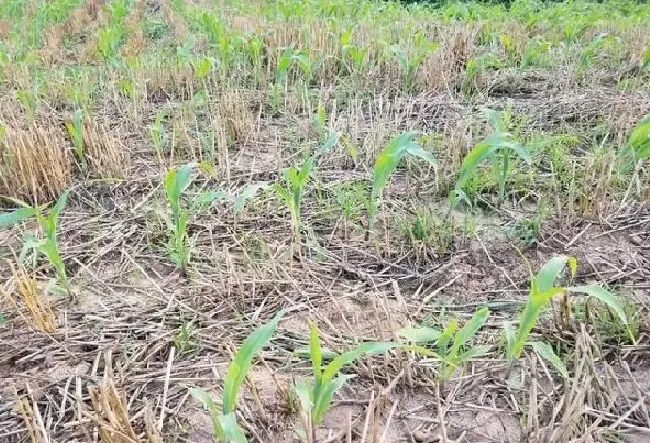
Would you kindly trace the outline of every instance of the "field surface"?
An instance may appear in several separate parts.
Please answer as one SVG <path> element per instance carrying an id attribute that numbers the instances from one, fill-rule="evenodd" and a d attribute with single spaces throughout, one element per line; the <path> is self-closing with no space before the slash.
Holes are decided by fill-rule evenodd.
<path id="1" fill-rule="evenodd" d="M 551 3 L 523 0 L 504 6 L 454 2 L 437 8 L 389 2 L 330 0 L 3 0 L 0 11 L 0 442 L 203 443 L 213 441 L 290 442 L 641 443 L 650 439 L 650 5 L 624 1 Z"/>

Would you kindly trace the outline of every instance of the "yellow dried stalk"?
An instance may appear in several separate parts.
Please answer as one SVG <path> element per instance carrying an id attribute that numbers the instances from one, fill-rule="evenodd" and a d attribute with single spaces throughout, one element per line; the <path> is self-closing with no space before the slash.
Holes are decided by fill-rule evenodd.
<path id="1" fill-rule="evenodd" d="M 88 159 L 93 171 L 100 177 L 120 178 L 124 178 L 130 163 L 130 157 L 124 145 L 104 126 L 91 121 L 85 121 L 82 129 L 84 153 Z"/>
<path id="2" fill-rule="evenodd" d="M 219 100 L 217 109 L 222 118 L 227 136 L 233 141 L 240 141 L 250 139 L 254 134 L 255 125 L 253 115 L 247 104 L 245 99 L 239 91 L 231 90 L 223 93 Z"/>
<path id="3" fill-rule="evenodd" d="M 105 365 L 104 377 L 102 383 L 97 386 L 88 387 L 92 406 L 94 411 L 93 418 L 98 426 L 98 431 L 101 441 L 105 443 L 138 443 L 139 440 L 129 418 L 128 409 L 125 392 L 123 390 L 118 390 L 112 366 L 112 362 L 111 353 L 107 351 L 104 355 Z"/>
<path id="4" fill-rule="evenodd" d="M 34 204 L 38 204 L 55 199 L 63 190 L 69 186 L 71 178 L 70 156 L 66 148 L 68 144 L 61 129 L 51 125 L 36 125 L 23 129 L 13 125 L 6 125 L 0 143 L 0 194 L 28 201 Z"/>
<path id="5" fill-rule="evenodd" d="M 21 397 L 16 400 L 15 408 L 22 417 L 29 436 L 30 442 L 35 443 L 40 443 L 41 440 L 37 431 L 36 432 L 35 419 L 34 414 L 28 399 L 24 397 Z"/>
<path id="6" fill-rule="evenodd" d="M 36 279 L 28 275 L 23 269 L 13 270 L 18 282 L 17 291 L 23 302 L 30 314 L 37 328 L 42 331 L 48 333 L 53 333 L 57 331 L 56 318 L 52 310 L 48 299 L 43 296 L 39 290 Z"/>

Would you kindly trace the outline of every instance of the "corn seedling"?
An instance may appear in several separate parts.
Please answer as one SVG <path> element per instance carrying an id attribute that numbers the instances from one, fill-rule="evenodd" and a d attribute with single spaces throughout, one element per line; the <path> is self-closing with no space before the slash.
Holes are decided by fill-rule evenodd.
<path id="1" fill-rule="evenodd" d="M 164 150 L 167 143 L 167 137 L 164 126 L 163 121 L 166 116 L 166 112 L 163 110 L 159 110 L 156 114 L 154 123 L 150 125 L 149 130 L 150 136 L 159 159 L 160 161 L 162 158 L 162 154 Z"/>
<path id="2" fill-rule="evenodd" d="M 450 196 L 450 202 L 453 209 L 461 200 L 471 206 L 471 202 L 463 189 L 465 185 L 474 175 L 479 166 L 486 160 L 490 161 L 497 172 L 499 190 L 498 199 L 499 204 L 503 202 L 505 195 L 505 189 L 508 173 L 510 169 L 510 150 L 527 162 L 531 162 L 531 157 L 528 151 L 514 140 L 513 136 L 507 131 L 507 119 L 503 119 L 497 112 L 490 110 L 485 110 L 486 116 L 496 132 L 488 136 L 481 142 L 474 146 L 464 159 L 461 166 L 459 176 L 456 182 L 455 187 Z M 496 154 L 502 153 L 500 160 Z"/>
<path id="3" fill-rule="evenodd" d="M 169 170 L 164 179 L 164 184 L 167 200 L 171 213 L 168 221 L 170 233 L 168 247 L 168 252 L 172 260 L 185 275 L 186 275 L 192 249 L 188 231 L 188 225 L 189 217 L 216 200 L 225 198 L 227 194 L 217 191 L 207 192 L 197 195 L 188 207 L 183 207 L 182 195 L 192 181 L 191 174 L 194 166 L 190 163 L 180 167 Z"/>
<path id="4" fill-rule="evenodd" d="M 577 262 L 574 257 L 564 256 L 559 256 L 551 259 L 542 267 L 537 275 L 531 275 L 530 293 L 527 303 L 522 313 L 518 329 L 515 331 L 512 325 L 507 324 L 505 329 L 506 347 L 506 358 L 511 363 L 520 356 L 525 346 L 530 346 L 533 350 L 550 363 L 565 377 L 568 373 L 560 358 L 554 353 L 552 347 L 546 343 L 529 341 L 530 333 L 537 323 L 542 311 L 550 304 L 553 297 L 558 296 L 563 296 L 561 315 L 565 318 L 567 323 L 570 319 L 570 293 L 581 293 L 599 300 L 615 313 L 623 324 L 628 325 L 627 317 L 622 302 L 615 295 L 598 285 L 588 285 L 572 287 L 555 286 L 556 281 L 568 265 L 572 279 L 575 275 L 577 268 Z M 630 338 L 634 341 L 631 331 L 627 328 Z"/>
<path id="5" fill-rule="evenodd" d="M 312 378 L 300 380 L 294 383 L 294 390 L 299 403 L 301 418 L 306 429 L 308 442 L 312 443 L 316 442 L 316 428 L 322 421 L 331 404 L 334 394 L 344 386 L 346 382 L 355 376 L 340 373 L 343 368 L 366 354 L 381 354 L 396 346 L 392 343 L 376 342 L 363 343 L 353 349 L 333 357 L 330 363 L 322 368 L 324 356 L 320 343 L 320 334 L 316 323 L 312 322 L 310 328 L 309 355 L 312 365 Z"/>
<path id="6" fill-rule="evenodd" d="M 252 366 L 253 360 L 257 354 L 265 347 L 275 332 L 279 323 L 286 311 L 279 311 L 271 321 L 261 326 L 248 336 L 236 354 L 227 371 L 223 387 L 221 408 L 219 408 L 210 394 L 198 388 L 190 388 L 190 394 L 202 403 L 205 408 L 210 412 L 213 426 L 213 436 L 221 443 L 245 443 L 247 439 L 243 431 L 237 423 L 235 410 L 240 390 L 245 379 Z"/>
<path id="7" fill-rule="evenodd" d="M 88 167 L 88 163 L 85 155 L 83 143 L 83 117 L 81 109 L 77 109 L 74 114 L 72 121 L 66 121 L 66 128 L 73 142 L 74 150 L 76 156 L 80 164 L 82 171 L 86 172 Z"/>
<path id="8" fill-rule="evenodd" d="M 315 157 L 314 155 L 307 158 L 303 163 L 299 169 L 293 166 L 285 170 L 283 176 L 285 184 L 275 183 L 274 188 L 278 196 L 282 198 L 289 209 L 291 213 L 292 226 L 294 231 L 295 238 L 298 240 L 301 226 L 301 204 L 303 192 L 315 162 Z"/>
<path id="9" fill-rule="evenodd" d="M 18 199 L 11 200 L 21 206 L 20 208 L 11 212 L 0 214 L 0 227 L 10 226 L 30 217 L 35 217 L 39 224 L 44 234 L 44 238 L 39 239 L 30 234 L 24 233 L 22 257 L 27 251 L 31 249 L 35 250 L 46 257 L 53 268 L 56 276 L 56 284 L 50 285 L 50 289 L 55 291 L 62 289 L 71 297 L 71 292 L 64 262 L 61 256 L 57 238 L 57 232 L 59 228 L 59 217 L 67 202 L 70 190 L 63 192 L 55 204 L 50 210 L 46 212 L 47 205 L 34 207 Z"/>
<path id="10" fill-rule="evenodd" d="M 410 349 L 429 357 L 440 359 L 439 381 L 443 382 L 451 378 L 457 368 L 473 358 L 483 355 L 489 350 L 489 346 L 477 346 L 467 347 L 467 345 L 486 322 L 489 316 L 489 308 L 483 308 L 476 311 L 470 320 L 461 328 L 456 320 L 451 321 L 443 330 L 425 327 L 417 328 L 405 328 L 400 331 L 400 335 L 405 338 L 407 342 L 411 344 Z M 425 348 L 423 344 L 436 345 L 436 352 Z"/>
<path id="11" fill-rule="evenodd" d="M 405 132 L 393 138 L 385 148 L 380 153 L 375 162 L 373 172 L 373 182 L 371 194 L 368 204 L 368 233 L 367 237 L 373 232 L 379 203 L 381 199 L 383 191 L 392 175 L 403 157 L 408 154 L 414 156 L 419 157 L 427 161 L 432 166 L 436 167 L 436 161 L 432 154 L 421 148 L 413 139 L 415 133 L 411 132 Z"/>

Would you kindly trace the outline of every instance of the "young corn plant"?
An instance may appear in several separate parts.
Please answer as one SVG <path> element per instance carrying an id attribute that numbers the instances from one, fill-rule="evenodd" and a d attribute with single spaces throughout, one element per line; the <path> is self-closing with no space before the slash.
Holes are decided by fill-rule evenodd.
<path id="1" fill-rule="evenodd" d="M 83 143 L 83 115 L 81 109 L 77 109 L 74 114 L 72 120 L 66 122 L 66 128 L 73 142 L 74 150 L 76 156 L 79 162 L 82 172 L 87 172 L 88 167 L 88 163 L 85 155 Z"/>
<path id="2" fill-rule="evenodd" d="M 253 359 L 267 344 L 275 332 L 279 323 L 286 311 L 279 311 L 271 321 L 263 325 L 249 335 L 235 355 L 227 371 L 223 387 L 221 408 L 220 409 L 210 394 L 198 388 L 191 388 L 189 392 L 195 398 L 200 401 L 211 414 L 213 429 L 213 435 L 220 443 L 243 443 L 247 442 L 244 432 L 237 423 L 236 408 L 238 398 L 241 387 L 252 366 Z"/>
<path id="3" fill-rule="evenodd" d="M 294 235 L 296 240 L 300 238 L 301 220 L 301 205 L 304 188 L 308 181 L 315 162 L 315 156 L 313 155 L 305 160 L 299 169 L 293 166 L 285 170 L 283 176 L 284 180 L 284 184 L 276 183 L 274 186 L 276 193 L 285 203 L 291 213 L 291 219 Z"/>
<path id="4" fill-rule="evenodd" d="M 177 168 L 173 168 L 169 170 L 164 179 L 164 186 L 168 204 L 170 209 L 169 226 L 170 234 L 167 249 L 171 259 L 186 276 L 192 249 L 188 231 L 188 225 L 189 217 L 216 200 L 228 197 L 225 193 L 218 191 L 206 192 L 198 195 L 193 199 L 188 207 L 183 206 L 183 194 L 192 181 L 191 175 L 194 165 L 187 164 Z"/>
<path id="5" fill-rule="evenodd" d="M 309 443 L 316 443 L 316 428 L 322 421 L 331 404 L 334 394 L 343 387 L 348 380 L 355 376 L 347 375 L 341 372 L 346 365 L 350 364 L 362 356 L 369 354 L 381 354 L 396 346 L 392 343 L 378 342 L 364 343 L 347 352 L 337 355 L 323 368 L 324 355 L 320 343 L 320 334 L 316 323 L 312 322 L 310 328 L 309 355 L 312 365 L 312 378 L 300 380 L 294 383 L 294 391 L 298 400 L 302 421 L 306 432 L 306 436 Z"/>
<path id="6" fill-rule="evenodd" d="M 527 162 L 531 162 L 531 155 L 525 148 L 515 141 L 514 136 L 507 131 L 508 119 L 502 118 L 500 114 L 491 110 L 486 110 L 485 115 L 496 132 L 488 136 L 481 142 L 474 146 L 464 159 L 461 165 L 459 176 L 456 182 L 455 187 L 450 196 L 450 202 L 453 209 L 460 201 L 464 201 L 471 207 L 472 203 L 465 192 L 464 187 L 470 178 L 474 176 L 479 166 L 485 161 L 489 161 L 497 171 L 498 193 L 498 203 L 501 204 L 505 198 L 505 191 L 507 179 L 510 168 L 511 151 Z"/>
<path id="7" fill-rule="evenodd" d="M 373 182 L 370 199 L 368 203 L 368 231 L 366 237 L 368 238 L 374 229 L 378 207 L 384 189 L 388 183 L 391 176 L 394 172 L 402 159 L 407 154 L 421 158 L 427 161 L 432 166 L 436 167 L 436 161 L 432 154 L 424 150 L 413 140 L 414 132 L 405 132 L 393 138 L 385 148 L 380 153 L 375 162 L 373 172 Z"/>
<path id="8" fill-rule="evenodd" d="M 34 207 L 20 200 L 11 199 L 21 207 L 11 212 L 0 214 L 0 228 L 12 225 L 31 217 L 35 217 L 39 224 L 43 232 L 43 238 L 37 238 L 27 233 L 24 235 L 23 252 L 21 256 L 26 252 L 31 249 L 35 250 L 47 258 L 54 271 L 56 278 L 55 283 L 48 287 L 58 293 L 62 290 L 70 296 L 72 296 L 71 290 L 64 263 L 61 255 L 57 237 L 57 232 L 59 229 L 59 218 L 67 202 L 70 190 L 63 192 L 53 207 L 48 211 L 46 211 L 47 205 Z"/>
<path id="9" fill-rule="evenodd" d="M 570 321 L 571 312 L 569 295 L 573 293 L 580 293 L 598 299 L 610 309 L 615 312 L 622 324 L 629 325 L 622 301 L 600 285 L 589 285 L 565 287 L 554 285 L 568 265 L 572 280 L 575 275 L 577 268 L 577 262 L 574 257 L 564 256 L 558 256 L 551 259 L 543 265 L 537 275 L 531 275 L 530 291 L 528 300 L 521 315 L 519 326 L 517 330 L 510 324 L 506 324 L 505 332 L 506 346 L 506 358 L 511 365 L 519 357 L 526 346 L 530 347 L 541 357 L 549 362 L 562 375 L 566 377 L 568 373 L 566 368 L 551 346 L 543 342 L 529 341 L 530 333 L 537 323 L 541 314 L 555 296 L 562 296 L 562 305 L 561 314 L 566 324 Z M 634 338 L 628 326 L 627 330 L 633 343 Z"/>
<path id="10" fill-rule="evenodd" d="M 490 346 L 479 346 L 467 347 L 467 345 L 486 322 L 489 316 L 489 308 L 483 308 L 476 311 L 470 320 L 461 328 L 456 320 L 451 321 L 443 330 L 425 327 L 415 328 L 405 328 L 400 331 L 400 335 L 406 339 L 411 345 L 410 349 L 429 357 L 440 359 L 439 381 L 444 382 L 452 377 L 457 368 L 473 358 L 483 355 L 488 352 Z M 436 352 L 423 346 L 423 344 L 436 345 Z"/>

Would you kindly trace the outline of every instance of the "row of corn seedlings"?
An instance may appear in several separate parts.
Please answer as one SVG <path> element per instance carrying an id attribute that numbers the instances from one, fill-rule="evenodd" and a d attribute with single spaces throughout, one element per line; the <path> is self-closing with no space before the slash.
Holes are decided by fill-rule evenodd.
<path id="1" fill-rule="evenodd" d="M 395 348 L 415 353 L 438 362 L 438 393 L 442 383 L 449 380 L 470 361 L 491 351 L 493 346 L 475 344 L 475 337 L 489 319 L 489 309 L 485 307 L 477 310 L 469 321 L 461 327 L 457 320 L 452 320 L 442 329 L 423 327 L 406 327 L 399 331 L 399 336 L 404 337 L 404 342 L 364 342 L 341 354 L 323 350 L 320 343 L 320 333 L 316 322 L 311 323 L 309 335 L 309 348 L 305 351 L 297 351 L 296 355 L 310 358 L 313 375 L 293 382 L 292 389 L 303 428 L 297 431 L 302 440 L 312 443 L 316 443 L 316 431 L 330 407 L 334 396 L 354 375 L 344 374 L 344 368 L 361 357 L 372 354 L 383 354 Z M 530 341 L 530 335 L 545 308 L 550 304 L 553 298 L 560 298 L 564 307 L 560 315 L 570 320 L 572 298 L 579 294 L 598 300 L 615 313 L 616 319 L 626 326 L 630 341 L 634 343 L 635 337 L 629 327 L 622 300 L 601 286 L 595 285 L 565 287 L 555 285 L 568 265 L 572 280 L 577 268 L 577 262 L 574 257 L 558 256 L 548 261 L 535 276 L 531 273 L 529 299 L 519 318 L 518 328 L 507 322 L 504 330 L 505 346 L 501 349 L 511 366 L 521 355 L 525 347 L 529 347 L 541 357 L 550 363 L 562 377 L 569 378 L 569 371 L 551 345 L 542 341 Z M 189 392 L 202 403 L 212 416 L 214 437 L 221 442 L 243 443 L 247 441 L 244 431 L 237 425 L 236 404 L 242 384 L 252 366 L 255 355 L 269 342 L 286 312 L 281 310 L 270 322 L 260 327 L 249 335 L 235 355 L 224 380 L 221 408 L 209 393 L 194 387 Z M 444 416 L 441 422 L 444 429 Z"/>

